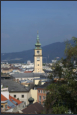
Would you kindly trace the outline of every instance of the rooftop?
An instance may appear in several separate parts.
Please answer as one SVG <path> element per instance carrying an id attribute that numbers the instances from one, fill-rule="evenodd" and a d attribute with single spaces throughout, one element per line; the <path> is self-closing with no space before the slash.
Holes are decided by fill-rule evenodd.
<path id="1" fill-rule="evenodd" d="M 8 100 L 6 97 L 1 94 L 1 101 L 5 101 Z"/>
<path id="2" fill-rule="evenodd" d="M 17 102 L 17 104 L 23 103 L 21 101 L 16 99 L 13 97 L 9 95 L 9 99 L 12 103 L 13 101 Z"/>
<path id="3" fill-rule="evenodd" d="M 32 78 L 36 77 L 39 77 L 45 75 L 42 73 L 20 73 L 16 74 L 10 75 L 15 78 L 24 78 L 29 77 L 27 78 L 34 77 Z"/>
<path id="4" fill-rule="evenodd" d="M 9 108 L 14 107 L 17 105 L 22 103 L 22 102 L 9 95 L 9 100 L 3 95 L 1 93 L 1 104 L 3 102 L 7 102 L 8 103 L 8 107 L 11 107 Z"/>
<path id="5" fill-rule="evenodd" d="M 8 87 L 9 92 L 27 92 L 31 89 L 27 88 L 19 83 L 16 82 L 11 79 L 3 79 L 5 80 L 1 80 L 1 84 L 2 82 L 4 87 Z"/>
<path id="6" fill-rule="evenodd" d="M 24 73 L 32 73 L 32 71 L 24 71 Z"/>
<path id="7" fill-rule="evenodd" d="M 30 105 L 26 108 L 22 110 L 23 113 L 27 114 L 31 113 L 29 114 L 37 114 L 41 113 L 42 109 L 43 111 L 43 106 L 37 102 L 35 103 Z"/>
<path id="8" fill-rule="evenodd" d="M 49 84 L 50 86 L 51 82 L 48 82 L 44 83 L 44 84 L 37 87 L 37 89 L 40 88 L 45 89 Z"/>

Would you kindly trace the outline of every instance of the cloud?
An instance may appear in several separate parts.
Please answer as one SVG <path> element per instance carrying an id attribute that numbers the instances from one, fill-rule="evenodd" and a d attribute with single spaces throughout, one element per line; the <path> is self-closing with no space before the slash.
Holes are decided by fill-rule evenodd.
<path id="1" fill-rule="evenodd" d="M 9 38 L 10 37 L 9 34 L 2 33 L 1 36 L 1 38 Z"/>

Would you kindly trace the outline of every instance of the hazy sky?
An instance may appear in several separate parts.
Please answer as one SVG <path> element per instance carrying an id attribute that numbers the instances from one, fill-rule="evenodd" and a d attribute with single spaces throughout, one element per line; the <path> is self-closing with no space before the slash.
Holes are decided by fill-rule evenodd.
<path id="1" fill-rule="evenodd" d="M 39 35 L 40 41 L 42 45 L 43 46 L 56 42 L 61 42 L 72 38 L 72 36 L 73 36 L 77 37 L 77 1 L 1 1 L 1 53 L 14 52 L 25 51 L 23 50 L 33 49 L 36 42 L 37 34 L 37 30 L 39 31 Z"/>

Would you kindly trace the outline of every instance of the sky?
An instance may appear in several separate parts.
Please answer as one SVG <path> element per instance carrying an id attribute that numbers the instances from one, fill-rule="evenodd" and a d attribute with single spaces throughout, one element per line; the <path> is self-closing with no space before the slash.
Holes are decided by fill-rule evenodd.
<path id="1" fill-rule="evenodd" d="M 37 29 L 39 33 L 40 44 L 41 43 L 43 47 L 44 46 L 56 42 L 63 42 L 67 40 L 67 39 L 70 40 L 73 36 L 77 37 L 77 1 L 1 1 L 1 53 L 7 53 L 25 51 L 25 50 L 34 49 L 35 47 L 35 46 L 37 35 Z"/>

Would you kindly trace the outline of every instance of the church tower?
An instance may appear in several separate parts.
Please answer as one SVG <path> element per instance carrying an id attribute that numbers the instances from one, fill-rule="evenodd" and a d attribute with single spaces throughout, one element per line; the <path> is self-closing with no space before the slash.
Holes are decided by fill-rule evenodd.
<path id="1" fill-rule="evenodd" d="M 33 73 L 44 73 L 43 69 L 42 68 L 42 50 L 41 45 L 39 41 L 39 36 L 37 31 L 37 41 L 35 45 L 34 54 L 34 69 Z"/>

